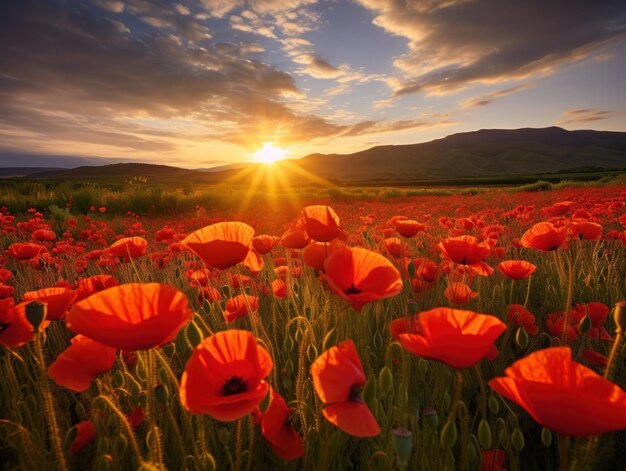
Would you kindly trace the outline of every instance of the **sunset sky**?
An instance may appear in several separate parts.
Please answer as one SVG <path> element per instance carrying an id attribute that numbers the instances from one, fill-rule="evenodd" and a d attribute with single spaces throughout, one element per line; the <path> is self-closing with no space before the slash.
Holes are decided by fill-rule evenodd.
<path id="1" fill-rule="evenodd" d="M 38 0 L 5 0 L 0 3 L 0 166 L 61 166 L 132 161 L 159 163 L 195 168 L 252 160 L 252 154 L 270 142 L 294 159 L 311 153 L 350 153 L 380 144 L 403 144 L 423 142 L 454 133 L 479 129 L 558 126 L 566 128 L 626 131 L 626 5 L 625 1 L 527 0 L 367 0 L 345 1 L 286 0 L 182 0 L 175 2 L 148 0 Z"/>

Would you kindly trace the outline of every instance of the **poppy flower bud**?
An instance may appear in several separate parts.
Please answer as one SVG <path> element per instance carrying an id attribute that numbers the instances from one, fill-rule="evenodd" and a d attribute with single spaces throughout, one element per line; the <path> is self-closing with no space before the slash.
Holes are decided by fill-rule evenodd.
<path id="1" fill-rule="evenodd" d="M 428 372 L 429 366 L 429 365 L 428 361 L 422 358 L 420 358 L 418 362 L 418 369 L 419 373 L 423 376 L 424 375 Z"/>
<path id="2" fill-rule="evenodd" d="M 492 415 L 497 415 L 499 412 L 500 408 L 499 403 L 496 397 L 492 395 L 489 399 L 488 402 L 488 406 L 490 411 Z"/>
<path id="3" fill-rule="evenodd" d="M 590 317 L 586 314 L 581 320 L 579 323 L 578 327 L 581 334 L 585 334 L 590 330 L 591 326 L 592 326 Z"/>
<path id="4" fill-rule="evenodd" d="M 473 443 L 469 443 L 467 447 L 469 462 L 472 463 L 476 460 L 477 456 L 477 453 L 475 445 Z"/>
<path id="5" fill-rule="evenodd" d="M 371 378 L 366 384 L 363 390 L 363 399 L 364 399 L 366 403 L 373 403 L 376 398 L 376 382 L 374 378 Z"/>
<path id="6" fill-rule="evenodd" d="M 97 441 L 96 450 L 98 455 L 102 455 L 106 453 L 107 453 L 110 444 L 108 438 L 106 437 L 102 437 Z"/>
<path id="7" fill-rule="evenodd" d="M 614 311 L 614 319 L 616 326 L 616 333 L 619 334 L 626 333 L 626 301 L 621 301 L 616 303 Z"/>
<path id="8" fill-rule="evenodd" d="M 64 442 L 66 446 L 65 447 L 65 448 L 69 448 L 69 447 L 74 441 L 77 438 L 78 434 L 78 429 L 76 426 L 72 426 L 67 432 L 65 436 Z"/>
<path id="9" fill-rule="evenodd" d="M 515 341 L 519 348 L 523 350 L 527 348 L 529 342 L 529 338 L 527 333 L 525 329 L 521 327 L 517 329 L 515 336 Z"/>
<path id="10" fill-rule="evenodd" d="M 433 431 L 438 429 L 439 421 L 438 414 L 436 410 L 432 408 L 426 408 L 423 413 L 424 417 L 425 417 L 426 421 Z"/>
<path id="11" fill-rule="evenodd" d="M 541 440 L 543 444 L 546 448 L 550 448 L 552 441 L 552 433 L 548 428 L 544 427 L 541 432 Z"/>
<path id="12" fill-rule="evenodd" d="M 412 260 L 408 263 L 407 268 L 407 270 L 410 277 L 412 278 L 414 277 L 416 272 L 416 268 L 414 263 Z"/>
<path id="13" fill-rule="evenodd" d="M 120 433 L 115 438 L 113 444 L 113 452 L 115 456 L 121 458 L 124 454 L 127 448 L 128 442 L 124 434 Z"/>
<path id="14" fill-rule="evenodd" d="M 218 433 L 217 432 L 219 442 L 224 446 L 228 445 L 230 441 L 230 433 L 228 429 L 223 426 L 219 428 Z"/>
<path id="15" fill-rule="evenodd" d="M 440 435 L 440 443 L 442 447 L 447 450 L 452 448 L 456 442 L 458 435 L 457 428 L 455 422 L 447 422 L 444 426 Z"/>
<path id="16" fill-rule="evenodd" d="M 166 385 L 158 385 L 155 389 L 155 395 L 157 402 L 158 402 L 162 404 L 167 404 L 169 397 L 169 391 Z"/>
<path id="17" fill-rule="evenodd" d="M 96 471 L 108 471 L 112 469 L 113 469 L 113 460 L 111 456 L 109 455 L 104 455 L 99 457 L 97 463 L 95 467 Z"/>
<path id="18" fill-rule="evenodd" d="M 409 300 L 407 303 L 407 313 L 408 315 L 412 315 L 418 312 L 417 307 L 417 302 L 416 304 L 415 300 Z"/>
<path id="19" fill-rule="evenodd" d="M 82 421 L 85 415 L 85 408 L 83 404 L 79 402 L 79 403 L 76 404 L 75 408 L 75 412 L 80 422 L 81 421 Z"/>
<path id="20" fill-rule="evenodd" d="M 510 437 L 505 428 L 500 428 L 498 435 L 498 439 L 500 444 L 505 450 L 509 450 L 511 444 L 510 441 Z"/>
<path id="21" fill-rule="evenodd" d="M 113 385 L 117 388 L 122 388 L 124 385 L 124 379 L 125 379 L 124 375 L 122 371 L 118 370 L 113 376 Z"/>
<path id="22" fill-rule="evenodd" d="M 412 438 L 412 432 L 406 428 L 402 427 L 397 427 L 392 430 L 394 441 L 394 447 L 398 458 L 398 462 L 401 467 L 406 467 L 410 458 L 413 445 Z"/>
<path id="23" fill-rule="evenodd" d="M 482 448 L 486 450 L 491 448 L 492 442 L 492 438 L 491 429 L 487 420 L 486 419 L 482 419 L 479 424 L 478 431 L 478 439 L 480 444 Z"/>
<path id="24" fill-rule="evenodd" d="M 292 336 L 286 336 L 284 343 L 284 348 L 286 352 L 290 352 L 292 351 L 294 347 L 294 343 L 292 338 L 290 337 Z"/>
<path id="25" fill-rule="evenodd" d="M 38 301 L 32 301 L 26 305 L 25 309 L 25 313 L 26 317 L 29 322 L 33 327 L 33 332 L 38 332 L 41 324 L 46 318 L 47 314 L 47 303 L 43 303 Z"/>
<path id="26" fill-rule="evenodd" d="M 185 337 L 188 343 L 190 348 L 195 348 L 202 340 L 202 333 L 195 322 L 192 320 L 188 325 L 185 331 Z"/>
<path id="27" fill-rule="evenodd" d="M 519 452 L 519 451 L 523 450 L 524 446 L 525 446 L 525 442 L 523 434 L 519 428 L 515 428 L 511 435 L 511 442 L 515 450 Z"/>
<path id="28" fill-rule="evenodd" d="M 393 375 L 391 370 L 388 366 L 384 366 L 381 370 L 379 374 L 379 379 L 380 389 L 383 394 L 388 394 L 392 390 L 393 386 Z"/>

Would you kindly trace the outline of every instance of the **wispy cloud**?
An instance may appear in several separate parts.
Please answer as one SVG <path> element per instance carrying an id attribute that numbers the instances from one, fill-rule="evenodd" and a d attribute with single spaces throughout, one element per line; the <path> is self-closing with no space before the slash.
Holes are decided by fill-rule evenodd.
<path id="1" fill-rule="evenodd" d="M 464 100 L 459 104 L 462 109 L 468 109 L 486 106 L 503 97 L 522 91 L 526 90 L 530 87 L 527 85 L 520 85 L 515 87 L 499 90 L 477 97 Z"/>
<path id="2" fill-rule="evenodd" d="M 613 111 L 589 109 L 574 109 L 565 112 L 561 115 L 561 119 L 555 124 L 562 125 L 585 123 L 608 119 Z"/>

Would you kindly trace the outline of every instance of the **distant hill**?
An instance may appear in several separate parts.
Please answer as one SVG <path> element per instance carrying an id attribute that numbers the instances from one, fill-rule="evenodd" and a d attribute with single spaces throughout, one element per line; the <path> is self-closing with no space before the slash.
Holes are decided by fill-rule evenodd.
<path id="1" fill-rule="evenodd" d="M 283 174 L 281 180 L 295 184 L 307 180 L 306 173 L 329 181 L 346 183 L 444 180 L 464 178 L 529 176 L 542 174 L 626 169 L 626 133 L 603 131 L 570 131 L 556 127 L 507 130 L 494 129 L 454 134 L 444 138 L 420 144 L 379 146 L 351 154 L 313 154 L 303 158 L 277 162 L 270 168 L 280 169 Z M 55 179 L 129 179 L 140 175 L 152 182 L 194 182 L 217 183 L 227 181 L 248 184 L 260 178 L 274 181 L 273 173 L 264 164 L 252 163 L 231 164 L 216 168 L 191 170 L 163 165 L 125 163 L 100 166 L 84 166 L 71 169 L 50 169 L 34 174 L 28 174 L 28 178 Z"/>
<path id="2" fill-rule="evenodd" d="M 0 178 L 5 178 L 22 177 L 38 173 L 45 172 L 53 172 L 66 170 L 61 168 L 35 167 L 0 167 Z"/>
<path id="3" fill-rule="evenodd" d="M 456 134 L 440 139 L 420 144 L 389 146 L 379 146 L 351 154 L 313 154 L 297 161 L 300 167 L 318 175 L 345 181 L 380 179 L 434 179 L 468 177 L 527 175 L 559 172 L 588 167 L 609 169 L 626 168 L 626 133 L 598 131 L 569 131 L 556 127 L 535 129 L 529 128 L 510 130 L 484 130 Z"/>

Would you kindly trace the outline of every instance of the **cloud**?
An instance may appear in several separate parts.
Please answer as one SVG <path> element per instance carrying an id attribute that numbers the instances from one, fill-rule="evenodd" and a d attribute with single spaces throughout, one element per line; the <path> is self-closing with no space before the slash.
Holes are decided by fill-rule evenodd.
<path id="1" fill-rule="evenodd" d="M 548 2 L 541 0 L 359 0 L 361 4 L 375 13 L 373 23 L 390 33 L 408 39 L 407 53 L 395 58 L 394 64 L 402 76 L 396 83 L 391 83 L 395 96 L 421 92 L 429 94 L 449 94 L 473 84 L 490 84 L 548 74 L 565 64 L 578 61 L 626 37 L 626 4 L 621 0 L 608 0 L 600 2 L 573 2 L 569 0 L 552 0 Z"/>
<path id="2" fill-rule="evenodd" d="M 306 66 L 300 71 L 315 78 L 322 79 L 333 79 L 345 74 L 340 68 L 330 65 L 325 59 L 313 54 L 303 54 L 294 58 L 294 62 Z"/>
<path id="3" fill-rule="evenodd" d="M 464 100 L 460 103 L 460 108 L 467 109 L 481 107 L 486 106 L 503 97 L 528 89 L 529 87 L 525 85 L 521 85 L 514 87 L 510 88 L 496 91 L 483 95 L 479 97 L 471 98 Z"/>
<path id="4" fill-rule="evenodd" d="M 574 109 L 562 113 L 562 119 L 555 124 L 562 125 L 585 123 L 608 119 L 612 113 L 612 111 L 589 109 Z"/>
<path id="5" fill-rule="evenodd" d="M 214 17 L 221 18 L 235 9 L 244 5 L 244 0 L 201 0 L 201 3 L 208 12 Z"/>

